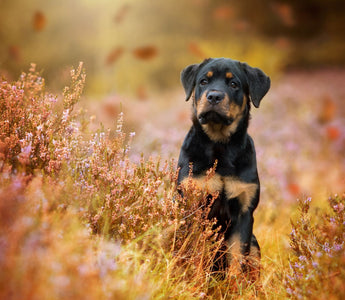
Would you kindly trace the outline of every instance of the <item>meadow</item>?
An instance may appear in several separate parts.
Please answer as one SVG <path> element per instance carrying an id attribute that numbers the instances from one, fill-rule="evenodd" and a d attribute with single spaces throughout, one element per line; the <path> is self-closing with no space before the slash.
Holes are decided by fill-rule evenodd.
<path id="1" fill-rule="evenodd" d="M 344 86 L 340 84 L 345 75 L 343 70 L 328 70 L 310 73 L 302 71 L 274 77 L 272 88 L 259 110 L 252 110 L 252 118 L 249 131 L 256 143 L 260 179 L 262 183 L 261 202 L 255 214 L 254 231 L 262 248 L 261 275 L 257 282 L 248 282 L 242 275 L 229 271 L 222 280 L 212 274 L 212 259 L 220 245 L 217 232 L 212 230 L 212 221 L 207 220 L 206 196 L 191 183 L 186 188 L 183 199 L 176 191 L 176 161 L 182 140 L 190 125 L 190 103 L 185 103 L 182 89 L 142 99 L 124 98 L 114 95 L 95 104 L 82 96 L 87 80 L 82 64 L 71 70 L 71 80 L 60 95 L 50 92 L 41 73 L 33 63 L 27 73 L 22 73 L 16 81 L 9 82 L 2 78 L 0 85 L 0 299 L 307 299 L 342 299 L 345 295 L 345 196 L 344 192 L 345 156 Z"/>

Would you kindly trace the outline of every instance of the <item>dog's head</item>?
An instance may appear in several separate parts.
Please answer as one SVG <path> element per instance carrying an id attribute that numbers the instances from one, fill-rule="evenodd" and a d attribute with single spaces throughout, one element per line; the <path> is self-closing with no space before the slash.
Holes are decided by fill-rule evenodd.
<path id="1" fill-rule="evenodd" d="M 217 142 L 224 142 L 228 141 L 231 135 L 236 132 L 239 125 L 244 118 L 249 116 L 250 100 L 258 108 L 261 100 L 270 88 L 270 79 L 260 69 L 251 67 L 245 63 L 229 59 L 223 58 L 211 59 L 206 60 L 199 64 L 190 65 L 183 70 L 181 74 L 181 80 L 186 93 L 186 101 L 193 97 L 194 118 L 198 121 L 211 139 Z"/>

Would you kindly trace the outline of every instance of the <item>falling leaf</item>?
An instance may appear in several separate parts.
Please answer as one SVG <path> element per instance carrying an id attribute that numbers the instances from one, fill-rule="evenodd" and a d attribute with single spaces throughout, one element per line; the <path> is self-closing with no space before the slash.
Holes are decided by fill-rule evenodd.
<path id="1" fill-rule="evenodd" d="M 139 86 L 136 91 L 136 93 L 138 100 L 144 101 L 147 100 L 148 97 L 146 88 L 143 86 Z"/>
<path id="2" fill-rule="evenodd" d="M 110 65 L 117 61 L 122 55 L 124 51 L 125 50 L 121 47 L 116 47 L 118 48 L 114 48 L 108 55 L 106 59 L 106 65 Z"/>
<path id="3" fill-rule="evenodd" d="M 318 115 L 318 119 L 319 123 L 326 123 L 331 121 L 334 119 L 336 111 L 336 105 L 335 103 L 330 96 L 325 96 L 322 101 L 322 105 Z"/>
<path id="4" fill-rule="evenodd" d="M 140 47 L 133 50 L 133 55 L 137 58 L 143 60 L 149 60 L 157 56 L 158 52 L 156 47 L 152 46 L 146 46 L 144 47 Z"/>
<path id="5" fill-rule="evenodd" d="M 235 22 L 233 26 L 236 31 L 244 32 L 245 31 L 249 29 L 250 27 L 250 23 L 247 21 L 243 19 L 244 20 L 239 20 Z"/>
<path id="6" fill-rule="evenodd" d="M 275 14 L 279 17 L 281 21 L 285 26 L 290 27 L 294 26 L 295 24 L 294 14 L 292 8 L 289 4 L 279 3 L 276 3 L 272 4 L 272 9 Z"/>
<path id="7" fill-rule="evenodd" d="M 116 103 L 115 103 L 107 102 L 109 103 L 105 103 L 103 107 L 103 110 L 106 116 L 110 118 L 115 118 L 118 114 L 120 110 L 120 109 Z"/>
<path id="8" fill-rule="evenodd" d="M 291 195 L 292 194 L 294 196 L 296 196 L 300 194 L 300 190 L 301 190 L 299 185 L 296 183 L 292 182 L 288 184 L 287 188 Z"/>
<path id="9" fill-rule="evenodd" d="M 128 13 L 130 9 L 130 5 L 126 4 L 124 5 L 120 8 L 119 9 L 116 13 L 114 18 L 114 22 L 118 24 L 121 23 Z"/>
<path id="10" fill-rule="evenodd" d="M 10 58 L 17 62 L 20 61 L 21 57 L 20 52 L 20 48 L 16 45 L 12 45 L 8 47 L 8 51 Z"/>
<path id="11" fill-rule="evenodd" d="M 329 126 L 327 129 L 327 136 L 330 140 L 334 141 L 338 139 L 340 135 L 340 131 L 337 127 L 333 126 Z"/>
<path id="12" fill-rule="evenodd" d="M 232 18 L 234 15 L 234 10 L 232 7 L 225 5 L 224 5 L 216 8 L 213 12 L 213 18 L 217 20 L 218 19 L 222 20 L 226 20 Z"/>
<path id="13" fill-rule="evenodd" d="M 289 39 L 285 37 L 280 37 L 276 39 L 275 42 L 276 47 L 282 50 L 287 50 L 291 47 L 291 43 Z"/>
<path id="14" fill-rule="evenodd" d="M 112 95 L 107 98 L 104 101 L 101 106 L 102 110 L 102 116 L 106 116 L 106 117 L 111 119 L 116 118 L 121 110 L 121 104 L 123 101 L 123 100 L 120 96 L 116 95 Z"/>
<path id="15" fill-rule="evenodd" d="M 202 59 L 206 58 L 206 55 L 205 54 L 197 43 L 193 42 L 191 42 L 188 46 L 188 48 L 189 52 L 193 54 L 195 56 Z"/>
<path id="16" fill-rule="evenodd" d="M 38 11 L 34 14 L 33 19 L 33 27 L 35 31 L 42 31 L 46 26 L 46 21 L 47 21 L 45 16 L 42 12 Z"/>

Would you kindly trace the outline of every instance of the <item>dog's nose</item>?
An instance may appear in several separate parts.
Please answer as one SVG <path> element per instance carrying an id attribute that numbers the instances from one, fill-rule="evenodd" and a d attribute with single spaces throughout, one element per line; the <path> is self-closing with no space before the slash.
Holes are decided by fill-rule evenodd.
<path id="1" fill-rule="evenodd" d="M 217 104 L 222 101 L 225 97 L 225 93 L 224 93 L 220 91 L 209 91 L 207 94 L 207 100 L 212 104 Z"/>

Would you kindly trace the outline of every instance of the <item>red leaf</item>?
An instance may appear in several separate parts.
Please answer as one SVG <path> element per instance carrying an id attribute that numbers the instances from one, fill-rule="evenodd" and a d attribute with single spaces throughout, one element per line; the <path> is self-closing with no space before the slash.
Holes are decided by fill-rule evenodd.
<path id="1" fill-rule="evenodd" d="M 337 127 L 333 126 L 329 126 L 327 129 L 327 137 L 331 140 L 333 141 L 338 139 L 340 135 L 340 131 Z"/>
<path id="2" fill-rule="evenodd" d="M 292 182 L 288 184 L 287 188 L 290 193 L 291 194 L 295 196 L 299 195 L 300 193 L 300 186 L 296 183 Z"/>

